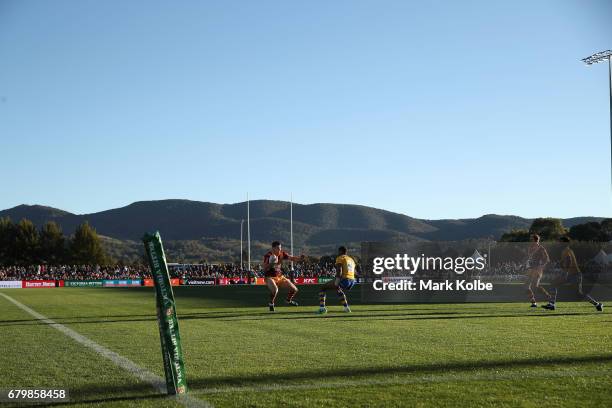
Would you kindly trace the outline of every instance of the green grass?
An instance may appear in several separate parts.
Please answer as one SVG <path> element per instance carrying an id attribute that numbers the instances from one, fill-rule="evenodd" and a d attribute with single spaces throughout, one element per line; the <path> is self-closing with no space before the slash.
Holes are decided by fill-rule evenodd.
<path id="1" fill-rule="evenodd" d="M 527 303 L 477 304 L 361 305 L 354 298 L 352 315 L 342 313 L 334 294 L 329 296 L 330 314 L 316 316 L 316 287 L 303 287 L 300 298 L 307 306 L 294 308 L 280 307 L 272 315 L 261 304 L 266 302 L 264 287 L 175 288 L 190 394 L 218 407 L 241 406 L 311 406 L 315 407 L 416 406 L 454 407 L 463 406 L 519 407 L 564 406 L 612 406 L 612 317 L 609 312 L 597 313 L 588 303 L 562 303 L 556 312 L 529 309 Z M 177 401 L 160 396 L 149 384 L 140 382 L 125 371 L 0 297 L 0 343 L 3 347 L 0 356 L 0 388 L 21 387 L 66 387 L 71 395 L 71 406 L 180 406 Z M 157 375 L 163 376 L 153 292 L 146 288 L 116 289 L 64 289 L 4 290 L 0 291 L 42 314 L 107 347 Z"/>

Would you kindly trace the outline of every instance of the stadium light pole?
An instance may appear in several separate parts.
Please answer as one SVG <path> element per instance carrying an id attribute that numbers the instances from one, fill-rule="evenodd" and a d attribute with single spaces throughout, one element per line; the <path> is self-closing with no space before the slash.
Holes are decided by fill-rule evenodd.
<path id="1" fill-rule="evenodd" d="M 248 267 L 249 272 L 251 269 L 251 258 L 250 237 L 250 205 L 249 196 L 247 192 L 247 249 L 248 253 L 247 257 Z"/>
<path id="2" fill-rule="evenodd" d="M 609 93 L 610 125 L 610 176 L 611 190 L 612 188 L 612 50 L 601 51 L 581 60 L 588 66 L 605 61 L 609 62 L 608 63 L 609 73 Z"/>
<path id="3" fill-rule="evenodd" d="M 291 192 L 290 205 L 290 237 L 291 255 L 294 256 L 293 237 L 293 196 Z M 291 261 L 291 271 L 292 269 L 293 271 L 294 267 L 293 261 Z"/>
<path id="4" fill-rule="evenodd" d="M 243 227 L 244 219 L 241 219 L 240 228 L 240 262 L 241 270 L 243 270 Z"/>

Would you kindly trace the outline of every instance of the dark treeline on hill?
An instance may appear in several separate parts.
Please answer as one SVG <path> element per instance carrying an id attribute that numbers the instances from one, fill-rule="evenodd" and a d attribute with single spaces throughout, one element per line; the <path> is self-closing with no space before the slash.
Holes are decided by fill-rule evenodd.
<path id="1" fill-rule="evenodd" d="M 507 233 L 503 234 L 500 240 L 507 242 L 527 242 L 533 234 L 537 234 L 545 241 L 556 241 L 562 236 L 568 236 L 572 239 L 578 241 L 601 242 L 607 242 L 612 241 L 612 219 L 605 219 L 600 222 L 589 222 L 574 225 L 569 228 L 564 227 L 562 220 L 553 218 L 537 218 L 532 223 L 529 229 L 515 229 Z"/>
<path id="2" fill-rule="evenodd" d="M 95 230 L 86 222 L 77 226 L 74 234 L 70 237 L 65 237 L 60 227 L 53 221 L 46 222 L 39 230 L 33 222 L 25 218 L 15 224 L 8 218 L 0 218 L 0 265 L 23 265 L 46 264 L 54 265 L 67 264 L 106 264 L 112 261 L 106 254 Z"/>
<path id="3" fill-rule="evenodd" d="M 136 202 L 127 206 L 95 213 L 79 215 L 50 207 L 21 205 L 0 212 L 0 217 L 9 217 L 13 220 L 30 219 L 37 228 L 43 228 L 46 222 L 53 221 L 68 235 L 72 235 L 78 226 L 86 222 L 100 234 L 102 246 L 112 258 L 133 262 L 142 261 L 142 244 L 140 240 L 144 233 L 160 230 L 170 262 L 235 261 L 240 260 L 240 223 L 244 219 L 244 237 L 246 241 L 246 202 L 227 204 L 171 199 L 165 200 Z M 491 214 L 476 218 L 431 220 L 414 218 L 401 214 L 365 206 L 325 203 L 304 205 L 293 203 L 294 241 L 296 253 L 317 256 L 334 254 L 339 243 L 345 245 L 354 253 L 363 241 L 387 241 L 404 242 L 420 240 L 444 241 L 487 238 L 498 239 L 510 231 L 528 231 L 533 220 L 515 216 Z M 289 203 L 284 201 L 256 200 L 250 202 L 252 262 L 259 262 L 273 239 L 288 244 L 290 240 Z M 592 217 L 562 219 L 563 226 L 570 229 L 579 224 L 592 223 L 601 224 L 603 218 Z"/>

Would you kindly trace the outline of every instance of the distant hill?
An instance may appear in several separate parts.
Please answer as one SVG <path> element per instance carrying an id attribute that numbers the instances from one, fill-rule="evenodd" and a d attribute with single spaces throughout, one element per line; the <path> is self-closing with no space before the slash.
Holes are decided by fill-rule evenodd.
<path id="1" fill-rule="evenodd" d="M 87 221 L 103 236 L 114 254 L 121 257 L 123 247 L 131 249 L 127 252 L 131 258 L 139 249 L 139 241 L 144 232 L 159 230 L 170 248 L 177 253 L 179 258 L 186 260 L 196 260 L 199 254 L 217 260 L 236 259 L 239 255 L 240 225 L 242 219 L 246 219 L 247 203 L 225 204 L 171 199 L 165 200 L 135 202 L 125 207 L 89 214 L 77 215 L 58 209 L 37 205 L 22 205 L 0 212 L 0 217 L 10 217 L 14 222 L 26 217 L 39 226 L 48 221 L 54 221 L 60 225 L 66 234 L 71 234 L 79 223 Z M 340 204 L 294 204 L 294 241 L 297 248 L 312 254 L 328 253 L 340 243 L 356 246 L 362 241 L 392 240 L 397 241 L 432 240 L 452 240 L 489 237 L 498 238 L 505 232 L 515 228 L 528 228 L 532 220 L 515 216 L 491 214 L 472 219 L 426 220 L 414 218 L 401 214 L 365 206 Z M 260 251 L 274 239 L 289 243 L 289 203 L 282 201 L 257 200 L 250 203 L 251 225 L 251 236 L 254 248 Z M 601 221 L 602 217 L 576 217 L 562 220 L 566 227 L 590 221 Z M 246 221 L 244 227 L 246 240 Z"/>

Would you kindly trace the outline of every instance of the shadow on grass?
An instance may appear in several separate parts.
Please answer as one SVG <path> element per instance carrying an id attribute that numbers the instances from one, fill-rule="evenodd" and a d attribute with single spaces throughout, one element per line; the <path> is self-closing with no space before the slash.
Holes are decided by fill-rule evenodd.
<path id="1" fill-rule="evenodd" d="M 136 322 L 156 321 L 156 315 L 153 313 L 149 314 L 134 314 L 112 315 L 78 316 L 46 317 L 56 323 L 63 324 L 92 323 Z M 202 318 L 202 319 L 213 318 L 234 317 L 260 315 L 270 315 L 270 312 L 258 312 L 254 313 L 250 311 L 241 312 L 231 311 L 208 311 L 204 312 L 179 314 L 179 319 Z M 43 322 L 38 319 L 15 319 L 13 320 L 0 320 L 0 326 L 6 326 L 40 324 L 44 325 L 48 323 Z M 299 313 L 310 314 L 310 312 L 292 312 Z"/>
<path id="2" fill-rule="evenodd" d="M 316 319 L 340 319 L 347 322 L 363 320 L 442 320 L 465 319 L 506 318 L 533 318 L 575 316 L 583 316 L 596 313 L 578 312 L 568 312 L 564 313 L 541 311 L 508 314 L 504 313 L 497 314 L 493 313 L 463 312 L 450 312 L 444 311 L 412 313 L 413 310 L 401 311 L 397 309 L 397 313 L 371 313 L 363 314 L 359 311 L 349 314 L 342 312 L 320 315 L 313 311 L 271 312 L 251 312 L 227 313 L 220 314 L 202 313 L 179 315 L 179 321 L 204 320 L 213 320 L 230 322 L 253 321 L 293 320 Z M 156 322 L 156 316 L 147 316 L 147 318 L 106 319 L 98 318 L 91 320 L 80 320 L 86 318 L 52 319 L 57 324 L 94 324 L 117 323 Z M 0 321 L 0 328 L 4 326 L 26 326 L 47 325 L 51 324 L 34 318 L 30 320 Z"/>
<path id="3" fill-rule="evenodd" d="M 612 361 L 612 354 L 576 357 L 569 356 L 561 357 L 528 359 L 518 360 L 500 360 L 473 362 L 456 362 L 436 364 L 411 365 L 395 367 L 386 367 L 382 366 L 370 367 L 308 370 L 279 373 L 246 373 L 242 375 L 219 377 L 188 377 L 188 385 L 194 391 L 204 391 L 221 387 L 232 387 L 266 385 L 273 383 L 287 383 L 287 381 L 306 381 L 311 380 L 318 381 L 335 378 L 346 378 L 365 376 L 390 375 L 426 375 L 430 374 L 454 372 L 460 373 L 465 371 L 511 369 L 536 367 L 547 368 L 562 365 L 574 365 L 598 363 L 608 363 Z M 136 402 L 137 403 L 152 400 L 159 406 L 166 406 L 165 401 L 176 401 L 164 394 L 155 393 L 153 387 L 145 383 L 130 383 L 118 386 L 105 386 L 98 384 L 92 384 L 69 388 L 72 400 L 67 402 L 49 403 L 43 406 L 95 405 L 106 403 Z M 115 395 L 126 393 L 129 395 Z"/>
<path id="4" fill-rule="evenodd" d="M 309 370 L 279 373 L 246 373 L 242 375 L 219 377 L 188 377 L 188 385 L 194 391 L 204 391 L 221 387 L 232 387 L 266 385 L 272 383 L 287 383 L 287 381 L 305 381 L 312 380 L 319 381 L 334 378 L 347 378 L 365 376 L 390 375 L 421 375 L 478 370 L 492 370 L 537 367 L 547 368 L 562 365 L 574 365 L 598 363 L 608 363 L 612 361 L 612 354 L 577 357 L 568 356 L 564 357 L 543 358 L 516 360 L 500 360 L 473 362 L 456 362 L 436 364 L 411 365 L 395 367 L 386 367 L 382 366 L 374 367 L 348 368 Z M 73 400 L 67 402 L 49 403 L 44 406 L 94 405 L 105 403 L 138 402 L 153 399 L 158 406 L 164 406 L 164 401 L 175 401 L 170 397 L 164 394 L 155 393 L 153 387 L 145 383 L 130 383 L 118 386 L 105 386 L 98 384 L 92 384 L 69 388 L 70 395 Z M 126 393 L 129 395 L 115 395 Z"/>
<path id="5" fill-rule="evenodd" d="M 78 396 L 73 400 L 63 402 L 40 404 L 35 405 L 38 406 L 52 406 L 93 405 L 126 402 L 143 402 L 146 400 L 153 400 L 157 406 L 165 406 L 164 400 L 173 400 L 174 396 L 168 396 L 164 394 L 144 394 L 120 396 L 104 396 L 105 392 L 107 395 L 111 390 L 98 390 L 94 392 L 89 391 L 85 388 L 81 389 L 76 388 L 69 391 L 73 394 Z M 134 387 L 130 385 L 129 390 L 134 392 Z M 147 390 L 152 390 L 152 387 L 146 386 Z"/>
<path id="6" fill-rule="evenodd" d="M 188 380 L 190 387 L 195 390 L 204 390 L 221 386 L 247 386 L 261 384 L 268 384 L 278 382 L 282 383 L 293 380 L 319 380 L 331 378 L 342 378 L 363 376 L 407 374 L 415 374 L 413 375 L 468 371 L 481 369 L 489 370 L 537 367 L 550 367 L 560 365 L 574 365 L 594 363 L 607 363 L 612 361 L 612 354 L 605 355 L 574 357 L 560 357 L 517 360 L 501 360 L 474 362 L 461 362 L 393 367 L 375 367 L 349 368 L 325 370 L 310 370 L 285 373 L 255 374 L 221 377 L 201 377 Z"/>
<path id="7" fill-rule="evenodd" d="M 48 319 L 61 323 L 69 319 L 99 319 L 94 321 L 103 321 L 100 319 L 128 318 L 143 318 L 142 321 L 149 320 L 145 318 L 157 318 L 153 310 L 150 314 L 131 314 L 109 315 L 72 316 L 47 316 Z M 211 316 L 211 318 L 220 317 L 227 317 L 227 315 L 243 315 L 247 316 L 256 315 L 272 315 L 268 312 L 253 312 L 252 309 L 243 311 L 227 310 L 213 310 L 209 311 L 179 314 L 179 318 L 194 316 Z M 360 308 L 358 312 L 387 312 L 430 311 L 437 311 L 441 314 L 440 308 L 390 308 L 386 309 L 382 308 L 368 309 Z M 9 325 L 13 323 L 19 323 L 38 322 L 38 319 L 13 319 L 9 320 L 0 320 L 0 325 Z M 259 310 L 268 310 L 266 305 L 255 308 Z M 308 314 L 311 312 L 289 312 L 292 313 L 299 313 Z M 128 321 L 140 321 L 138 320 L 125 320 Z M 467 309 L 462 306 L 462 310 Z M 475 308 L 471 310 L 479 310 Z M 483 310 L 483 308 L 478 309 Z"/>
<path id="8" fill-rule="evenodd" d="M 58 324 L 68 319 L 97 319 L 130 318 L 154 318 L 155 320 L 156 316 L 153 309 L 152 312 L 148 314 L 131 314 L 109 315 L 72 316 L 47 316 L 48 319 L 56 321 Z M 195 314 L 204 316 L 209 315 L 235 314 L 241 312 L 223 310 L 210 311 L 193 313 L 185 313 L 186 316 Z M 17 323 L 38 322 L 38 319 L 14 319 L 10 320 L 0 320 L 0 325 L 8 325 L 12 323 Z M 251 314 L 253 313 L 245 310 L 244 314 Z M 141 319 L 143 322 L 149 319 Z M 103 320 L 95 320 L 99 322 Z M 136 322 L 140 320 L 132 320 Z"/>

